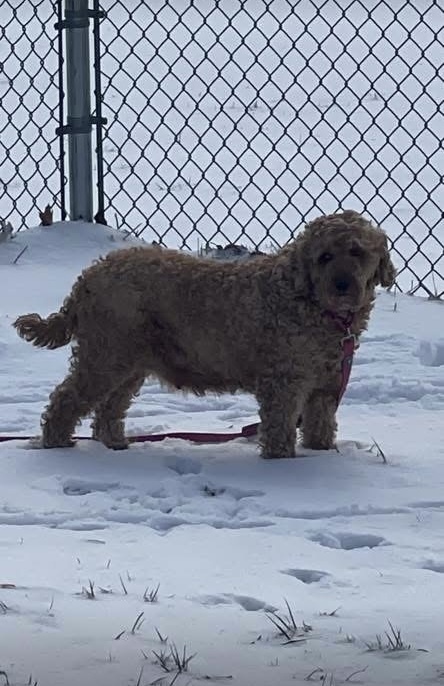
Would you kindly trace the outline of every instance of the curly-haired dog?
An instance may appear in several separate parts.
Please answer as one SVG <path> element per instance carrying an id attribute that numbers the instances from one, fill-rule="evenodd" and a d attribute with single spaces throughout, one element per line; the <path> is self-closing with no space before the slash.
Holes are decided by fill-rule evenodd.
<path id="1" fill-rule="evenodd" d="M 337 399 L 341 383 L 341 342 L 343 331 L 338 322 L 349 318 L 351 332 L 359 336 L 366 327 L 378 284 L 389 288 L 394 282 L 395 270 L 389 256 L 385 233 L 352 210 L 318 218 L 306 225 L 294 241 L 275 254 L 262 256 L 240 263 L 206 260 L 175 251 L 149 247 L 131 248 L 112 252 L 82 272 L 59 312 L 43 319 L 37 314 L 23 315 L 14 324 L 20 336 L 38 346 L 54 349 L 75 341 L 69 375 L 52 393 L 42 420 L 44 447 L 72 446 L 72 434 L 80 418 L 94 412 L 93 436 L 112 449 L 124 449 L 128 444 L 124 432 L 124 416 L 148 374 L 173 387 L 201 394 L 210 391 L 220 393 L 241 390 L 256 395 L 261 419 L 260 441 L 264 458 L 295 456 L 296 424 L 302 416 L 303 444 L 312 449 L 330 449 L 335 443 Z"/>

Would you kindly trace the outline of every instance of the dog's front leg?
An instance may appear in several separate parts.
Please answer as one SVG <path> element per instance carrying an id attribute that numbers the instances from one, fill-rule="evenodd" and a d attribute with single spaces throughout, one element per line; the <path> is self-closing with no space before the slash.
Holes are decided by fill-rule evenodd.
<path id="1" fill-rule="evenodd" d="M 313 391 L 307 399 L 303 412 L 302 430 L 303 442 L 304 447 L 315 450 L 325 450 L 332 449 L 335 445 L 335 440 L 337 425 L 336 420 L 337 398 L 337 394 L 325 389 Z"/>
<path id="2" fill-rule="evenodd" d="M 274 378 L 261 380 L 258 386 L 256 394 L 259 405 L 259 413 L 261 422 L 259 439 L 262 457 L 267 458 L 288 458 L 295 457 L 296 431 L 297 420 L 302 410 L 305 396 L 302 384 Z"/>

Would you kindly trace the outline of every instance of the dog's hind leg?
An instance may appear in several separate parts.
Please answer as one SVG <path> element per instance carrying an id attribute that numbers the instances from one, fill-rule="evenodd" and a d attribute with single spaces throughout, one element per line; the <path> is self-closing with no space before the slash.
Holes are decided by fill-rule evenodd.
<path id="1" fill-rule="evenodd" d="M 86 417 L 102 399 L 106 398 L 112 391 L 116 383 L 116 369 L 111 366 L 104 366 L 103 361 L 107 359 L 106 350 L 100 355 L 92 355 L 90 350 L 88 356 L 83 355 L 81 349 L 77 348 L 73 351 L 70 372 L 61 384 L 56 387 L 50 396 L 50 401 L 42 416 L 42 445 L 47 448 L 60 447 L 69 447 L 74 444 L 72 437 L 76 426 L 81 418 Z M 131 373 L 131 368 L 123 369 L 119 367 L 118 374 L 127 376 Z"/>
<path id="2" fill-rule="evenodd" d="M 126 413 L 129 408 L 134 397 L 139 391 L 145 380 L 145 375 L 138 372 L 133 374 L 115 387 L 107 397 L 96 405 L 94 410 L 95 416 L 92 424 L 93 434 L 93 438 L 100 441 L 108 447 L 117 450 L 127 448 L 129 443 L 125 436 L 124 425 L 124 421 Z"/>

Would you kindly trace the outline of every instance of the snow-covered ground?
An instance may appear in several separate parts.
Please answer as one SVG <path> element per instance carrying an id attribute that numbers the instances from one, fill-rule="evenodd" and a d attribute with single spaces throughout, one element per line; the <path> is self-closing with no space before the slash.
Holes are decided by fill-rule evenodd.
<path id="1" fill-rule="evenodd" d="M 242 440 L 219 446 L 197 446 L 176 440 L 132 446 L 126 453 L 115 453 L 89 441 L 67 450 L 36 451 L 21 440 L 0 444 L 0 666 L 13 686 L 102 686 L 225 684 L 244 686 L 295 686 L 309 683 L 420 686 L 443 683 L 444 675 L 444 641 L 442 631 L 442 594 L 444 566 L 444 352 L 442 303 L 380 292 L 368 333 L 363 337 L 349 387 L 339 412 L 339 452 L 306 454 L 292 461 L 262 461 L 253 442 Z M 0 245 L 0 435 L 38 433 L 39 417 L 51 389 L 65 374 L 69 349 L 54 351 L 38 350 L 20 340 L 10 324 L 18 314 L 35 310 L 45 314 L 58 308 L 79 270 L 97 256 L 124 243 L 111 228 L 76 224 L 33 228 Z M 256 401 L 245 395 L 197 398 L 167 393 L 149 380 L 129 412 L 128 430 L 132 433 L 182 429 L 225 430 L 256 420 Z M 172 643 L 192 657 L 186 673 L 164 672 L 154 654 L 168 654 Z M 270 611 L 288 615 L 287 600 L 299 631 L 287 645 L 270 620 Z M 389 623 L 400 630 L 405 649 L 392 651 L 387 648 Z M 145 596 L 159 586 L 156 603 L 144 601 Z M 14 265 L 13 260 L 26 244 L 27 249 Z"/>

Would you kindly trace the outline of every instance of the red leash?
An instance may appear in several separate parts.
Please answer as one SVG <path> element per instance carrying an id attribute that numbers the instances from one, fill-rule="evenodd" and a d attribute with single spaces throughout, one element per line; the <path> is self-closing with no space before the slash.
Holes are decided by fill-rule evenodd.
<path id="1" fill-rule="evenodd" d="M 171 432 L 155 434 L 150 434 L 128 437 L 129 442 L 158 442 L 168 438 L 175 438 L 190 441 L 196 443 L 221 443 L 240 438 L 247 438 L 256 436 L 258 432 L 259 423 L 255 423 L 243 426 L 239 432 L 227 432 L 223 433 L 203 432 Z"/>
<path id="2" fill-rule="evenodd" d="M 210 444 L 211 443 L 224 443 L 239 438 L 247 438 L 256 436 L 258 432 L 259 422 L 254 424 L 246 425 L 238 432 L 227 432 L 223 433 L 211 432 L 172 432 L 149 434 L 145 434 L 133 436 L 127 436 L 129 443 L 159 442 L 169 438 L 173 438 L 190 441 L 194 443 Z M 12 435 L 7 436 L 0 436 L 0 443 L 15 440 L 31 440 L 36 436 Z M 90 436 L 77 436 L 74 440 L 92 440 Z"/>
<path id="3" fill-rule="evenodd" d="M 341 385 L 338 396 L 338 405 L 339 405 L 346 390 L 350 376 L 352 368 L 355 350 L 359 347 L 359 343 L 357 337 L 353 334 L 349 332 L 342 340 L 342 347 L 343 355 L 341 363 Z"/>
<path id="4" fill-rule="evenodd" d="M 351 332 L 350 328 L 353 322 L 353 315 L 351 312 L 344 316 L 327 310 L 325 314 L 334 322 L 344 335 L 341 341 L 342 352 L 341 369 L 341 385 L 338 393 L 337 404 L 339 406 L 348 384 L 351 372 L 355 352 L 359 346 L 359 341 L 357 336 Z"/>
<path id="5" fill-rule="evenodd" d="M 148 434 L 127 437 L 130 443 L 159 442 L 169 438 L 185 440 L 198 444 L 215 444 L 228 442 L 240 438 L 248 438 L 257 436 L 260 423 L 246 425 L 238 432 L 226 432 L 222 433 L 212 432 L 189 432 L 185 431 Z M 350 328 L 353 318 L 351 314 L 344 317 L 332 312 L 325 312 L 339 327 L 344 334 L 341 342 L 343 354 L 341 364 L 341 385 L 338 395 L 337 404 L 339 404 L 346 390 L 350 376 L 355 351 L 359 345 L 357 337 L 351 333 Z M 8 436 L 0 436 L 0 443 L 15 440 L 30 440 L 35 437 L 28 436 L 10 435 Z M 81 436 L 74 440 L 92 440 L 91 437 Z"/>

